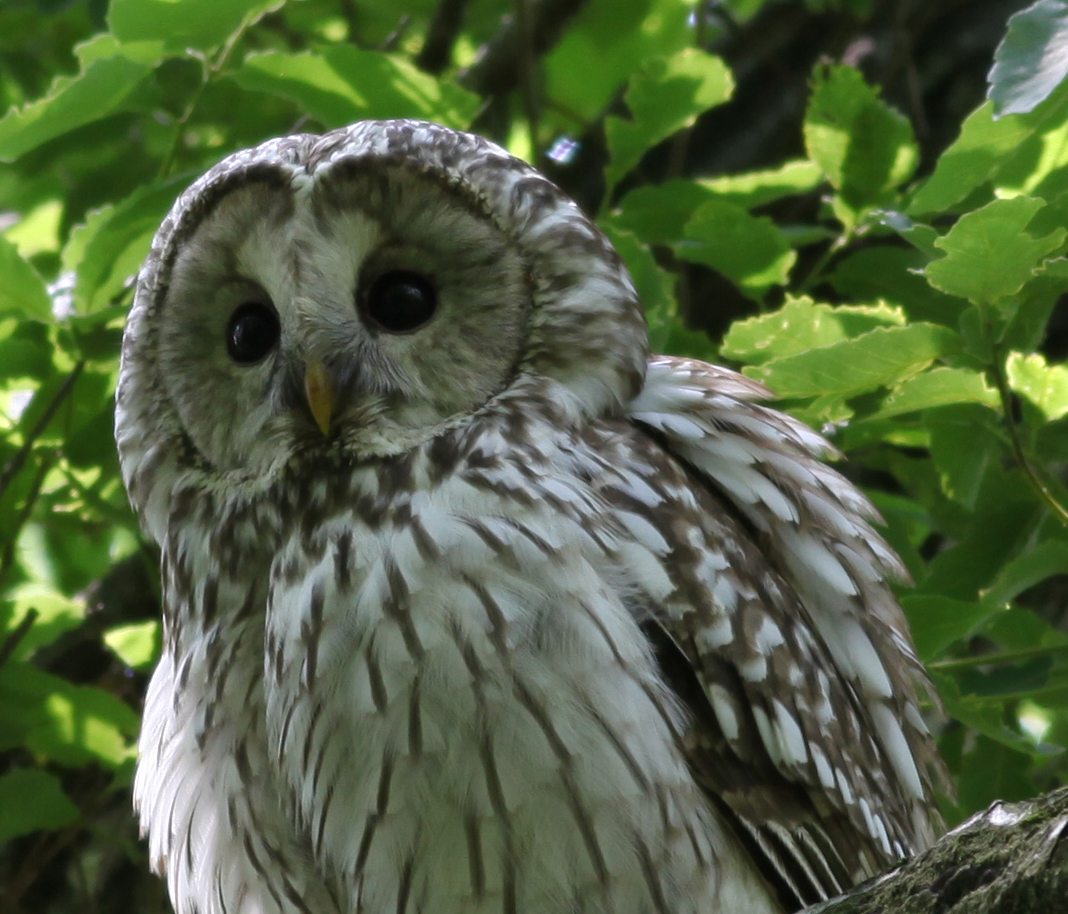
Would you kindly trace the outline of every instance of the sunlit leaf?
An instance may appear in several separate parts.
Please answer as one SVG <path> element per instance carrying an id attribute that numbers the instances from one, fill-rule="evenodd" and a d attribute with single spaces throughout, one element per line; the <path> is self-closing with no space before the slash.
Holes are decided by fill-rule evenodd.
<path id="1" fill-rule="evenodd" d="M 78 626 L 85 619 L 85 603 L 35 584 L 29 584 L 21 588 L 14 600 L 0 605 L 0 632 L 14 630 L 31 612 L 35 615 L 32 625 L 19 642 L 14 657 L 24 659 L 40 647 L 51 643 L 62 634 Z"/>
<path id="2" fill-rule="evenodd" d="M 769 360 L 797 354 L 855 337 L 882 326 L 904 325 L 902 311 L 884 305 L 866 306 L 817 304 L 807 297 L 795 298 L 788 296 L 785 304 L 778 311 L 734 323 L 724 340 L 721 351 L 727 357 L 750 363 L 761 363 Z"/>
<path id="3" fill-rule="evenodd" d="M 939 367 L 910 378 L 895 386 L 884 399 L 872 418 L 885 418 L 919 410 L 959 403 L 979 403 L 995 409 L 999 406 L 999 398 L 996 390 L 990 387 L 982 374 L 973 370 L 961 368 Z"/>
<path id="4" fill-rule="evenodd" d="M 51 318 L 51 301 L 43 280 L 31 264 L 19 255 L 16 245 L 0 235 L 0 318 L 11 315 L 45 321 Z"/>
<path id="5" fill-rule="evenodd" d="M 1035 353 L 1027 356 L 1018 352 L 1012 352 L 1006 360 L 1006 373 L 1010 387 L 1040 409 L 1048 421 L 1053 421 L 1068 414 L 1068 368 L 1061 366 L 1049 366 L 1042 355 Z"/>
<path id="6" fill-rule="evenodd" d="M 879 99 L 877 90 L 867 84 L 860 72 L 849 66 L 818 67 L 804 125 L 805 144 L 809 155 L 820 167 L 848 205 L 856 209 L 880 202 L 886 191 L 907 179 L 915 167 L 919 153 L 908 120 Z"/>
<path id="7" fill-rule="evenodd" d="M 117 654 L 127 666 L 136 669 L 144 669 L 150 666 L 158 656 L 160 645 L 160 622 L 154 620 L 114 628 L 104 634 L 104 640 L 108 647 Z"/>
<path id="8" fill-rule="evenodd" d="M 930 324 L 916 323 L 908 326 L 876 329 L 861 336 L 745 369 L 746 374 L 765 383 L 781 397 L 805 397 L 831 394 L 852 395 L 889 384 L 943 356 L 959 351 L 959 336 L 946 328 Z"/>
<path id="9" fill-rule="evenodd" d="M 40 253 L 57 251 L 59 244 L 59 233 L 63 210 L 63 204 L 58 200 L 54 199 L 46 201 L 24 215 L 17 224 L 3 232 L 3 237 L 15 244 L 20 255 L 27 258 Z"/>
<path id="10" fill-rule="evenodd" d="M 636 63 L 654 57 L 666 57 L 693 44 L 693 30 L 689 21 L 692 11 L 688 4 L 672 0 L 586 0 L 555 47 L 546 56 L 543 63 L 547 97 L 578 118 L 591 122 L 596 121 L 634 72 Z"/>
<path id="11" fill-rule="evenodd" d="M 1063 0 L 1039 0 L 1028 8 L 1015 13 L 1009 19 L 1007 32 L 995 53 L 995 62 L 989 76 L 988 97 L 993 101 L 995 116 L 1029 112 L 1046 99 L 1068 74 L 1068 3 Z"/>
<path id="12" fill-rule="evenodd" d="M 915 216 L 949 210 L 982 185 L 989 181 L 1026 142 L 1048 124 L 1061 118 L 1068 102 L 1068 94 L 1059 89 L 1054 98 L 1028 114 L 1007 115 L 995 121 L 992 102 L 987 102 L 966 118 L 957 139 L 940 157 L 933 173 L 918 189 L 908 207 L 908 212 Z"/>
<path id="13" fill-rule="evenodd" d="M 132 749 L 130 740 L 138 730 L 138 718 L 129 707 L 107 692 L 96 688 L 67 686 L 50 694 L 44 704 L 44 721 L 29 734 L 26 745 L 43 755 L 68 764 L 81 765 L 94 760 L 110 766 L 117 766 L 130 756 Z"/>
<path id="14" fill-rule="evenodd" d="M 150 247 L 151 241 L 161 221 L 189 179 L 182 177 L 140 190 L 124 200 L 91 213 L 84 224 L 73 231 L 62 253 L 64 268 L 75 272 L 74 305 L 78 314 L 90 314 L 108 307 L 124 287 L 136 274 Z"/>
<path id="15" fill-rule="evenodd" d="M 27 152 L 56 137 L 111 114 L 120 109 L 150 70 L 149 66 L 124 56 L 114 56 L 96 60 L 83 72 L 74 77 L 57 77 L 46 96 L 21 108 L 9 111 L 0 121 L 0 161 L 13 161 Z"/>
<path id="16" fill-rule="evenodd" d="M 818 187 L 822 179 L 822 171 L 816 163 L 808 160 L 797 160 L 787 162 L 777 168 L 704 179 L 696 183 L 714 192 L 720 197 L 747 209 L 766 204 L 782 198 L 811 191 Z"/>
<path id="17" fill-rule="evenodd" d="M 282 96 L 297 101 L 307 113 L 329 128 L 343 126 L 360 119 L 405 117 L 429 119 L 454 127 L 466 127 L 478 108 L 478 98 L 453 83 L 439 81 L 398 56 L 346 46 L 327 47 L 322 53 L 295 53 L 267 52 L 250 55 L 232 77 L 242 87 Z"/>
<path id="18" fill-rule="evenodd" d="M 204 50 L 220 45 L 245 22 L 250 22 L 270 9 L 281 7 L 283 0 L 109 0 L 107 21 L 112 33 L 122 42 L 163 41 L 166 47 L 178 51 L 193 48 Z"/>
<path id="19" fill-rule="evenodd" d="M 685 239 L 674 244 L 675 252 L 681 259 L 709 266 L 731 279 L 747 294 L 758 299 L 772 286 L 785 284 L 797 257 L 771 219 L 752 216 L 740 207 L 722 200 L 712 199 L 701 205 L 687 223 L 684 230 Z"/>
<path id="20" fill-rule="evenodd" d="M 959 296 L 980 304 L 991 304 L 1020 290 L 1047 256 L 1062 248 L 1068 233 L 1062 227 L 1039 239 L 1025 232 L 1027 225 L 1044 204 L 1040 199 L 1021 196 L 1010 199 L 996 200 L 977 210 L 962 216 L 949 232 L 934 243 L 947 255 L 929 264 L 924 272 L 932 286 L 946 293 Z"/>
<path id="21" fill-rule="evenodd" d="M 625 98 L 631 115 L 629 119 L 611 116 L 605 120 L 605 132 L 611 158 L 605 173 L 606 180 L 611 187 L 636 165 L 645 151 L 684 127 L 693 123 L 699 113 L 729 100 L 734 84 L 730 72 L 720 59 L 693 48 L 688 48 L 668 58 L 655 58 L 645 61 L 631 79 Z"/>

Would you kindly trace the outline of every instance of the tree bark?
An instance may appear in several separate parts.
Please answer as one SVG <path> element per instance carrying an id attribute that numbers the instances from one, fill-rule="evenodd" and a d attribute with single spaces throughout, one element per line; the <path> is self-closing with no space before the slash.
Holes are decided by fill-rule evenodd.
<path id="1" fill-rule="evenodd" d="M 996 802 L 943 837 L 925 853 L 835 899 L 804 910 L 804 914 L 1061 914 L 1068 911 L 1068 787 L 1042 797 L 1019 803 Z"/>

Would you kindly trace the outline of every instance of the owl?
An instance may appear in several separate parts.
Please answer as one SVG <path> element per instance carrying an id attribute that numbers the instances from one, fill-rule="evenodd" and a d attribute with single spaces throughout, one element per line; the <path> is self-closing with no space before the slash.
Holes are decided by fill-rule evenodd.
<path id="1" fill-rule="evenodd" d="M 599 229 L 549 180 L 489 141 L 428 122 L 367 121 L 321 135 L 291 135 L 227 157 L 183 193 L 161 226 L 141 273 L 123 344 L 115 427 L 124 480 L 143 529 L 161 548 L 164 648 L 147 693 L 134 794 L 154 869 L 165 874 L 177 914 L 759 914 L 790 911 L 836 894 L 930 844 L 941 828 L 933 797 L 945 776 L 917 703 L 928 686 L 889 582 L 905 571 L 874 527 L 874 506 L 824 461 L 832 448 L 806 426 L 761 404 L 770 391 L 733 371 L 692 360 L 650 355 L 642 307 L 624 264 Z"/>

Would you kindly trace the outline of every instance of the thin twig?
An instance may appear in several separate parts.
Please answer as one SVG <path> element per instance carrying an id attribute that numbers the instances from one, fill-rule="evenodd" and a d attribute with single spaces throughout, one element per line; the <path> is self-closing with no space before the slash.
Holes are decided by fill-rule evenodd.
<path id="1" fill-rule="evenodd" d="M 204 90 L 222 70 L 238 42 L 245 35 L 252 21 L 247 19 L 228 38 L 214 62 L 210 62 L 205 58 L 201 58 L 201 81 L 194 90 L 182 114 L 176 122 L 176 129 L 170 146 L 157 174 L 157 181 L 161 181 L 169 175 L 180 147 L 186 135 L 186 128 L 194 113 Z"/>
<path id="2" fill-rule="evenodd" d="M 339 10 L 346 24 L 347 31 L 346 40 L 351 44 L 358 46 L 359 20 L 359 14 L 354 0 L 339 0 Z"/>
<path id="3" fill-rule="evenodd" d="M 537 166 L 539 158 L 539 115 L 534 80 L 535 56 L 532 44 L 533 40 L 529 10 L 530 0 L 515 0 L 516 20 L 519 36 L 520 66 L 520 93 L 528 125 L 531 162 Z"/>
<path id="4" fill-rule="evenodd" d="M 1059 502 L 1039 475 L 1034 466 L 1025 453 L 1022 441 L 1019 435 L 1018 424 L 1014 419 L 1012 412 L 1012 395 L 1004 370 L 1000 348 L 993 339 L 990 324 L 988 320 L 983 322 L 985 333 L 992 352 L 991 367 L 999 394 L 1005 424 L 1015 458 L 1026 479 L 1039 498 L 1062 524 L 1068 525 L 1068 510 Z"/>
<path id="5" fill-rule="evenodd" d="M 1000 665 L 1045 656 L 1061 654 L 1068 654 L 1068 644 L 1051 646 L 987 654 L 970 657 L 939 661 L 934 662 L 927 665 L 930 669 L 943 670 L 961 669 L 987 665 Z"/>
<path id="6" fill-rule="evenodd" d="M 441 0 L 437 7 L 429 25 L 424 43 L 415 60 L 416 65 L 425 71 L 435 76 L 440 75 L 451 64 L 453 48 L 462 28 L 469 0 Z"/>
<path id="7" fill-rule="evenodd" d="M 38 497 L 45 478 L 54 464 L 54 458 L 43 461 L 36 474 L 25 502 L 0 559 L 0 584 L 1 586 L 14 562 L 15 549 L 19 533 L 28 520 Z"/>
<path id="8" fill-rule="evenodd" d="M 483 97 L 504 95 L 517 87 L 521 78 L 520 44 L 522 27 L 514 16 L 508 18 L 494 36 L 484 47 L 475 62 L 459 75 L 460 85 Z M 542 55 L 559 40 L 566 24 L 585 4 L 588 0 L 531 0 L 527 11 L 530 21 L 528 32 L 530 48 L 535 55 Z"/>
<path id="9" fill-rule="evenodd" d="M 53 398 L 27 436 L 19 450 L 8 462 L 0 476 L 0 499 L 4 496 L 11 483 L 21 470 L 30 454 L 36 441 L 47 428 L 65 399 L 71 392 L 85 365 L 85 361 L 80 361 L 75 366 L 56 392 Z"/>
<path id="10" fill-rule="evenodd" d="M 19 644 L 30 631 L 39 614 L 36 609 L 30 608 L 23 619 L 19 623 L 7 636 L 0 646 L 0 668 L 2 668 L 10 658 Z"/>
<path id="11" fill-rule="evenodd" d="M 853 238 L 853 231 L 846 227 L 842 232 L 826 249 L 802 281 L 797 287 L 797 294 L 804 294 L 820 282 L 823 278 L 823 272 L 835 255 L 849 244 Z"/>

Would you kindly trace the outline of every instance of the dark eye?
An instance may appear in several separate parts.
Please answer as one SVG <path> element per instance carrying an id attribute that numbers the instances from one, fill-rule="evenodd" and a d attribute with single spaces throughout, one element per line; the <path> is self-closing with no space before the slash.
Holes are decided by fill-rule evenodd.
<path id="1" fill-rule="evenodd" d="M 258 363 L 270 352 L 279 339 L 280 329 L 277 315 L 272 307 L 261 302 L 249 301 L 238 306 L 231 316 L 227 330 L 227 351 L 235 363 L 246 366 Z"/>
<path id="2" fill-rule="evenodd" d="M 432 282 L 422 275 L 408 271 L 390 271 L 376 277 L 366 296 L 365 309 L 368 316 L 383 329 L 391 333 L 402 333 L 414 330 L 427 323 L 434 316 L 438 305 L 437 292 Z"/>

